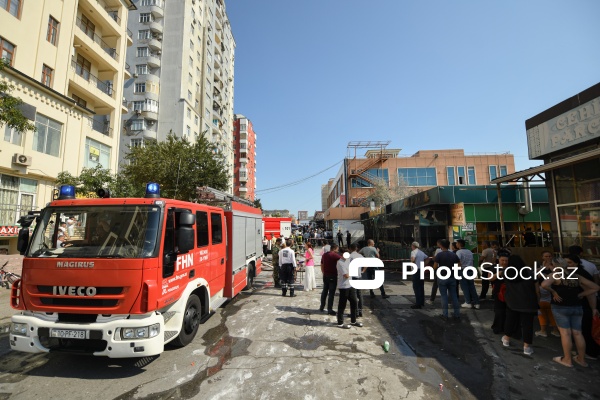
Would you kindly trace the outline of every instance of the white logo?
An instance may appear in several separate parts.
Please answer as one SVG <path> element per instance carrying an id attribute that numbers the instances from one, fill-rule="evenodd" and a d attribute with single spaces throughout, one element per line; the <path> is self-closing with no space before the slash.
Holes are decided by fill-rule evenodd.
<path id="1" fill-rule="evenodd" d="M 377 258 L 357 258 L 352 260 L 349 266 L 349 275 L 355 277 L 361 277 L 360 270 L 363 268 L 383 268 L 384 266 L 383 262 Z M 350 285 L 356 289 L 376 289 L 382 286 L 384 282 L 384 270 L 375 270 L 375 279 L 371 280 L 350 280 Z"/>

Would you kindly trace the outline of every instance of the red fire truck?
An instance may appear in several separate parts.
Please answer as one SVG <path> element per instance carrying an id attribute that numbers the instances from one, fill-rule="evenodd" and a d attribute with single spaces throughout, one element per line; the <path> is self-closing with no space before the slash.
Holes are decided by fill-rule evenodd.
<path id="1" fill-rule="evenodd" d="M 103 189 L 98 192 L 101 198 L 76 200 L 73 186 L 62 186 L 59 197 L 42 210 L 23 261 L 22 279 L 11 286 L 11 305 L 20 312 L 12 317 L 10 344 L 12 349 L 31 353 L 55 351 L 77 352 L 117 358 L 150 356 L 161 353 L 168 342 L 183 347 L 193 340 L 200 324 L 206 320 L 216 308 L 251 284 L 253 276 L 260 273 L 262 252 L 261 210 L 224 197 L 225 208 L 161 198 L 158 184 L 148 184 L 145 198 L 110 198 Z M 66 230 L 67 218 L 74 228 Z"/>
<path id="2" fill-rule="evenodd" d="M 292 232 L 291 227 L 291 217 L 284 218 L 278 217 L 263 217 L 263 227 L 264 235 L 269 239 L 283 237 L 287 238 L 291 236 Z"/>

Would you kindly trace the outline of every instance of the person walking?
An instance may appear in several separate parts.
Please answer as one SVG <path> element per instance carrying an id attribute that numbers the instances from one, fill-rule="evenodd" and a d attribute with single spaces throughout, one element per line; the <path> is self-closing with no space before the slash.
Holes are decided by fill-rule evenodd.
<path id="1" fill-rule="evenodd" d="M 327 311 L 329 315 L 336 315 L 336 313 L 333 309 L 334 298 L 337 285 L 337 262 L 341 257 L 337 252 L 339 246 L 335 244 L 332 244 L 329 251 L 322 255 L 321 262 L 321 269 L 323 277 L 323 289 L 321 295 L 320 311 L 324 311 L 325 306 L 327 303 Z"/>
<path id="2" fill-rule="evenodd" d="M 338 244 L 340 247 L 343 246 L 343 235 L 341 231 L 342 230 L 338 230 L 337 236 Z"/>
<path id="3" fill-rule="evenodd" d="M 495 271 L 490 278 L 493 286 L 493 292 L 492 296 L 494 300 L 494 319 L 491 327 L 494 333 L 497 334 L 504 332 L 504 329 L 506 317 L 506 304 L 505 300 L 506 286 L 504 278 L 504 270 L 509 266 L 508 261 L 510 253 L 500 250 L 498 253 L 498 271 L 487 269 L 489 271 Z"/>
<path id="4" fill-rule="evenodd" d="M 314 266 L 314 251 L 311 244 L 308 242 L 305 243 L 306 250 L 304 255 L 305 261 L 304 286 L 304 291 L 312 291 L 316 289 L 316 284 Z"/>
<path id="5" fill-rule="evenodd" d="M 272 248 L 272 259 L 273 273 L 274 287 L 277 288 L 281 287 L 279 277 L 279 273 L 280 269 L 279 264 L 279 253 L 281 249 L 281 239 L 277 238 Z"/>
<path id="6" fill-rule="evenodd" d="M 563 356 L 558 356 L 553 358 L 554 361 L 566 367 L 573 367 L 573 361 L 585 368 L 588 366 L 585 360 L 586 348 L 586 343 L 582 333 L 582 325 L 583 311 L 581 298 L 586 297 L 591 297 L 595 298 L 594 294 L 597 293 L 600 288 L 597 284 L 577 273 L 569 279 L 567 279 L 571 273 L 567 268 L 562 269 L 562 277 L 558 273 L 559 268 L 555 268 L 550 278 L 542 282 L 542 288 L 548 290 L 552 295 L 551 306 L 561 337 Z M 572 341 L 574 341 L 577 349 L 577 355 L 574 359 L 571 352 L 572 348 Z M 595 316 L 599 315 L 596 307 L 593 312 Z"/>
<path id="7" fill-rule="evenodd" d="M 429 299 L 425 302 L 429 305 L 433 305 L 438 291 L 438 282 L 436 278 L 434 277 Z M 435 260 L 435 256 L 441 252 L 441 240 L 444 240 L 442 239 L 438 239 L 436 243 L 437 247 L 434 253 L 433 258 Z M 434 263 L 435 266 L 435 261 Z"/>
<path id="8" fill-rule="evenodd" d="M 362 292 L 360 289 L 356 289 L 357 305 L 357 317 L 363 317 L 363 299 Z M 364 258 L 357 250 L 357 244 L 353 242 L 349 247 L 350 256 L 348 260 L 349 264 L 353 260 L 359 258 Z M 359 272 L 359 277 L 352 277 L 353 280 L 358 280 L 362 279 L 362 274 L 366 268 L 363 268 L 357 272 Z"/>
<path id="9" fill-rule="evenodd" d="M 379 251 L 374 245 L 374 241 L 370 238 L 367 242 L 367 246 L 362 248 L 359 253 L 366 258 L 380 258 Z M 365 276 L 362 278 L 365 279 L 374 280 L 375 276 L 375 268 L 367 268 L 365 272 Z M 383 299 L 389 298 L 389 295 L 386 295 L 385 290 L 383 284 L 379 289 L 381 293 Z M 371 298 L 376 297 L 374 292 L 371 288 L 370 293 Z"/>
<path id="10" fill-rule="evenodd" d="M 294 290 L 295 292 L 294 283 L 294 273 L 297 266 L 294 252 L 289 246 L 290 242 L 288 240 L 282 244 L 282 248 L 279 252 L 280 277 L 281 279 L 282 296 L 286 295 L 288 288 L 290 292 L 290 297 L 295 297 Z"/>
<path id="11" fill-rule="evenodd" d="M 560 267 L 558 260 L 553 261 L 553 254 L 549 251 L 544 251 L 542 254 L 542 259 L 540 275 L 537 279 L 536 286 L 539 302 L 538 319 L 540 326 L 540 331 L 535 331 L 535 336 L 546 337 L 548 336 L 548 327 L 552 328 L 550 333 L 554 336 L 561 337 L 551 309 L 551 293 L 542 287 L 541 288 L 541 283 L 550 276 L 555 267 Z"/>
<path id="12" fill-rule="evenodd" d="M 362 327 L 363 323 L 357 322 L 357 303 L 356 290 L 351 286 L 350 282 L 351 278 L 349 274 L 349 265 L 352 259 L 349 256 L 348 259 L 341 258 L 336 262 L 337 276 L 337 285 L 339 292 L 339 298 L 337 314 L 337 326 L 344 329 L 350 329 L 351 325 L 344 324 L 344 315 L 347 303 L 348 301 L 350 304 L 350 312 L 351 324 L 357 327 Z"/>
<path id="13" fill-rule="evenodd" d="M 486 240 L 482 242 L 482 249 L 480 267 L 485 264 L 488 269 L 493 265 L 497 263 L 497 255 L 495 250 L 491 246 L 490 242 Z M 490 281 L 487 279 L 482 279 L 482 285 L 481 292 L 479 296 L 479 300 L 482 301 L 486 300 L 488 289 L 489 291 Z"/>
<path id="14" fill-rule="evenodd" d="M 348 249 L 350 248 L 352 240 L 352 236 L 350 232 L 348 231 L 350 230 L 347 230 L 346 235 L 346 240 Z"/>
<path id="15" fill-rule="evenodd" d="M 452 300 L 454 311 L 453 316 L 454 320 L 460 320 L 460 307 L 456 289 L 457 285 L 457 281 L 453 275 L 451 274 L 447 279 L 437 278 L 442 302 L 442 313 L 441 318 L 448 321 L 448 299 L 449 295 Z M 456 254 L 449 250 L 450 242 L 446 239 L 442 239 L 440 242 L 441 250 L 435 257 L 434 269 L 437 271 L 440 267 L 452 268 L 455 264 L 459 264 L 460 260 Z"/>
<path id="16" fill-rule="evenodd" d="M 424 266 L 425 261 L 428 257 L 420 248 L 419 242 L 414 241 L 411 246 L 412 251 L 411 254 L 411 262 L 417 265 L 417 272 L 412 275 L 412 281 L 413 291 L 415 295 L 415 304 L 410 307 L 413 309 L 420 309 L 424 306 L 425 302 L 424 283 L 424 279 L 421 279 L 420 274 L 422 266 Z"/>
<path id="17" fill-rule="evenodd" d="M 465 299 L 465 303 L 461 305 L 462 307 L 479 309 L 480 308 L 478 295 L 475 286 L 474 279 L 467 279 L 464 275 L 460 281 L 460 285 Z M 474 259 L 472 251 L 465 248 L 466 244 L 465 240 L 460 239 L 456 242 L 458 249 L 456 253 L 460 260 L 461 267 L 463 270 L 467 267 L 472 267 L 474 263 Z"/>
<path id="18" fill-rule="evenodd" d="M 506 318 L 504 328 L 504 335 L 502 338 L 502 343 L 504 347 L 510 347 L 510 339 L 521 330 L 524 346 L 522 352 L 530 357 L 533 353 L 532 345 L 534 333 L 533 322 L 537 313 L 538 307 L 538 303 L 534 277 L 531 268 L 526 267 L 525 263 L 521 257 L 517 255 L 511 255 L 508 259 L 508 263 L 511 270 L 510 275 L 507 269 L 504 274 L 506 287 L 505 299 L 506 305 Z M 513 269 L 516 273 L 512 273 Z"/>

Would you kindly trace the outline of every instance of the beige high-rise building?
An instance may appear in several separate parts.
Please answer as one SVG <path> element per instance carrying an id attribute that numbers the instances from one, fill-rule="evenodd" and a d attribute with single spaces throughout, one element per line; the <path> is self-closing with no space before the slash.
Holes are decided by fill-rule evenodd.
<path id="1" fill-rule="evenodd" d="M 129 10 L 136 7 L 130 0 L 0 0 L 0 37 L 1 55 L 10 65 L 0 73 L 0 79 L 14 86 L 13 95 L 24 101 L 23 112 L 37 127 L 37 132 L 19 132 L 0 126 L 3 136 L 0 148 L 0 252 L 16 253 L 16 223 L 20 215 L 41 208 L 51 199 L 56 177 L 63 170 L 77 177 L 84 167 L 92 168 L 98 165 L 116 172 L 118 161 L 124 79 L 132 77 L 125 63 L 126 48 L 134 43 L 126 28 Z"/>
<path id="2" fill-rule="evenodd" d="M 234 121 L 233 106 L 235 42 L 227 15 L 224 0 L 134 0 L 137 10 L 130 13 L 128 27 L 133 33 L 134 44 L 127 52 L 127 61 L 132 70 L 132 76 L 126 80 L 124 94 L 127 110 L 122 118 L 124 123 L 121 140 L 121 160 L 123 160 L 130 146 L 142 146 L 149 141 L 164 141 L 169 133 L 194 141 L 197 134 L 203 134 L 226 159 L 229 174 L 233 178 L 234 153 L 233 148 L 233 129 Z M 228 192 L 232 193 L 234 183 L 230 180 Z"/>

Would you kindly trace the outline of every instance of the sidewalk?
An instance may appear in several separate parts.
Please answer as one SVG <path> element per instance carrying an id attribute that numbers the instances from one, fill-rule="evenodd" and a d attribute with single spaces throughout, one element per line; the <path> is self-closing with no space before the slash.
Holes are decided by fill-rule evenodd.
<path id="1" fill-rule="evenodd" d="M 0 290 L 0 332 L 4 332 L 9 329 L 10 319 L 15 312 L 10 305 L 10 290 L 2 287 Z M 21 275 L 23 255 L 0 255 L 0 267 L 8 262 L 5 268 L 6 272 L 12 272 Z"/>

